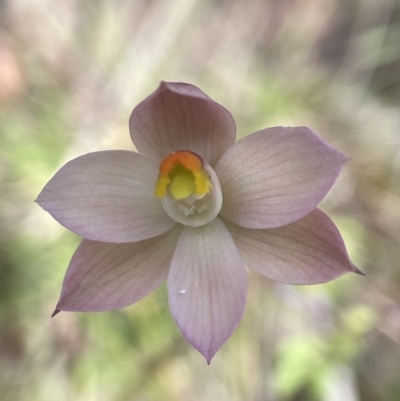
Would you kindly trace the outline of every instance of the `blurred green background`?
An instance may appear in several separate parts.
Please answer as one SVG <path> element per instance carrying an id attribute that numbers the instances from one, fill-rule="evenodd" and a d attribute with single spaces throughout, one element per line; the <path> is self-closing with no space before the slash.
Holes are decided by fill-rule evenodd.
<path id="1" fill-rule="evenodd" d="M 397 0 L 165 0 L 66 0 L 1 0 L 0 5 L 0 395 L 1 401 L 148 401 L 157 400 L 212 401 L 399 401 L 400 397 L 400 6 Z M 208 367 L 201 355 L 185 342 L 170 316 L 165 285 L 137 304 L 121 311 L 87 314 L 62 313 L 51 319 L 66 268 L 80 238 L 63 228 L 33 202 L 44 185 L 62 164 L 74 157 L 92 151 L 121 148 L 133 150 L 127 123 L 132 108 L 158 86 L 160 80 L 189 82 L 196 85 L 231 111 L 237 123 L 239 137 L 271 125 L 306 125 L 352 159 L 321 206 L 338 224 L 354 263 L 367 274 L 363 277 L 351 273 L 325 285 L 300 287 L 280 285 L 249 272 L 249 297 L 246 312 L 238 329 Z"/>

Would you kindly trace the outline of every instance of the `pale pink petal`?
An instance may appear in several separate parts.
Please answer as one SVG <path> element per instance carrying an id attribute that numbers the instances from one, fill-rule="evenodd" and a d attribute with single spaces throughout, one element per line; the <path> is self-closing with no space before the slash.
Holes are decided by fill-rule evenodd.
<path id="1" fill-rule="evenodd" d="M 229 222 L 225 222 L 233 237 L 247 267 L 273 280 L 287 284 L 315 284 L 329 281 L 348 272 L 362 273 L 351 263 L 341 236 L 331 219 L 320 210 L 316 209 L 309 214 L 297 221 L 286 226 L 277 228 L 260 230 L 244 228 Z"/>
<path id="2" fill-rule="evenodd" d="M 74 159 L 61 168 L 45 187 L 38 197 L 37 201 L 42 208 L 46 210 L 59 222 L 72 231 L 88 239 L 107 242 L 133 242 L 153 237 L 169 230 L 176 224 L 165 212 L 159 199 L 155 197 L 155 185 L 158 174 L 158 165 L 145 156 L 132 152 L 116 150 L 91 153 Z"/>
<path id="3" fill-rule="evenodd" d="M 167 278 L 170 265 L 182 227 L 178 226 L 172 230 L 157 237 L 133 243 L 119 244 L 107 243 L 85 240 L 80 244 L 71 261 L 64 279 L 61 296 L 56 308 L 56 313 L 60 311 L 100 311 L 121 308 L 138 301 L 159 286 Z"/>
<path id="4" fill-rule="evenodd" d="M 215 169 L 220 181 L 224 200 L 221 212 L 223 217 L 241 226 L 251 228 L 269 228 L 282 226 L 297 220 L 310 212 L 322 199 L 330 189 L 337 177 L 342 166 L 348 159 L 341 153 L 325 143 L 306 127 L 287 128 L 283 127 L 273 127 L 255 133 L 239 141 L 224 154 Z"/>
<path id="5" fill-rule="evenodd" d="M 163 82 L 157 90 L 134 109 L 130 118 L 130 130 L 132 139 L 139 152 L 156 160 L 160 161 L 173 151 L 182 150 L 188 150 L 196 153 L 203 157 L 213 166 L 229 146 L 235 142 L 235 124 L 232 116 L 226 109 L 207 96 L 198 88 L 192 85 L 183 83 L 167 83 Z"/>
<path id="6" fill-rule="evenodd" d="M 232 238 L 224 224 L 218 218 L 206 225 L 194 228 L 186 226 L 182 231 L 172 263 L 168 281 L 169 300 L 171 312 L 183 335 L 206 359 L 209 364 L 211 359 L 236 328 L 242 316 L 245 306 L 247 290 L 247 278 L 243 262 Z"/>

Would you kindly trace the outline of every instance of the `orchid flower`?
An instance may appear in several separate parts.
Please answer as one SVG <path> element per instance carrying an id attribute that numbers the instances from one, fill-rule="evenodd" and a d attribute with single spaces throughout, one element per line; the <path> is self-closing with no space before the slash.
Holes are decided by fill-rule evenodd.
<path id="1" fill-rule="evenodd" d="M 190 83 L 164 83 L 133 110 L 129 124 L 131 137 L 138 151 L 113 150 L 90 153 L 74 159 L 61 168 L 40 193 L 37 202 L 61 224 L 84 238 L 72 258 L 65 277 L 60 298 L 53 315 L 61 311 L 102 311 L 125 307 L 138 301 L 168 279 L 169 306 L 173 317 L 184 337 L 204 356 L 208 363 L 236 328 L 244 311 L 247 293 L 246 267 L 270 279 L 287 284 L 314 284 L 327 282 L 347 272 L 361 273 L 351 262 L 340 234 L 331 219 L 316 207 L 330 189 L 348 158 L 327 144 L 306 127 L 276 127 L 264 129 L 247 136 L 235 143 L 236 130 L 232 114 Z"/>

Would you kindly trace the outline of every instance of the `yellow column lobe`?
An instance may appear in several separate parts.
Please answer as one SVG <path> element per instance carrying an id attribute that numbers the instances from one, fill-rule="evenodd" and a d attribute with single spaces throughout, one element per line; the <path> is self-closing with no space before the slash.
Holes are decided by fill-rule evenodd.
<path id="1" fill-rule="evenodd" d="M 193 153 L 188 151 L 177 151 L 167 156 L 160 164 L 159 175 L 157 180 L 155 193 L 157 197 L 161 198 L 165 196 L 167 192 L 177 200 L 185 199 L 192 195 L 197 197 L 201 197 L 207 194 L 213 188 L 208 175 L 204 169 L 200 157 Z"/>

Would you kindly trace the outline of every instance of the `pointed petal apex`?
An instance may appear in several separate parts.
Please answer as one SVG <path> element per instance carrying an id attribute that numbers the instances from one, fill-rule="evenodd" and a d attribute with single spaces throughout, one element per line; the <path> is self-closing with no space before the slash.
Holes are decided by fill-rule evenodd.
<path id="1" fill-rule="evenodd" d="M 364 273 L 355 266 L 353 266 L 354 268 L 354 273 L 358 274 L 362 276 L 365 276 L 365 273 Z"/>
<path id="2" fill-rule="evenodd" d="M 55 317 L 57 314 L 61 312 L 61 310 L 55 309 L 56 310 L 52 313 L 51 318 Z"/>

